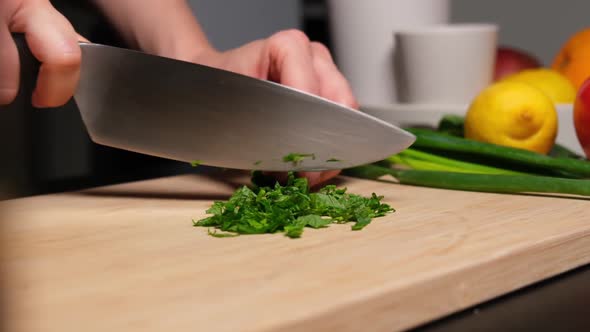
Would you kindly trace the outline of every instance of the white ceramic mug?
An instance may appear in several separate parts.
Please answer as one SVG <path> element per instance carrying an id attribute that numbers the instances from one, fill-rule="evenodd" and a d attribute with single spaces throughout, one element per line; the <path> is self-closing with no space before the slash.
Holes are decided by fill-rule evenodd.
<path id="1" fill-rule="evenodd" d="M 339 68 L 350 82 L 353 92 L 361 104 L 368 104 L 387 105 L 397 101 L 395 76 L 393 62 L 394 41 L 391 36 L 392 31 L 402 28 L 447 23 L 449 19 L 449 0 L 327 0 L 332 41 L 335 60 Z"/>
<path id="2" fill-rule="evenodd" d="M 492 82 L 496 53 L 498 29 L 497 25 L 493 24 L 476 23 L 466 24 L 447 24 L 397 30 L 394 34 L 396 45 L 395 63 L 398 68 L 396 75 L 399 101 L 403 103 L 449 104 L 463 105 L 467 104 L 484 88 Z"/>

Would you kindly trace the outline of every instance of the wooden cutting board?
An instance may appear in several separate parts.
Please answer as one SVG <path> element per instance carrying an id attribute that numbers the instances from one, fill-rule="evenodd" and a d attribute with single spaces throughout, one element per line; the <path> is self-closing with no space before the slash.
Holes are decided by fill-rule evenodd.
<path id="1" fill-rule="evenodd" d="M 349 225 L 337 225 L 323 230 L 306 230 L 301 239 L 289 239 L 279 234 L 218 238 L 208 236 L 205 229 L 192 227 L 191 218 L 201 218 L 213 200 L 223 199 L 248 178 L 232 176 L 228 173 L 219 178 L 200 175 L 188 175 L 100 188 L 84 192 L 43 196 L 3 202 L 1 207 L 4 211 L 1 267 L 6 291 L 9 331 L 391 331 L 409 328 L 590 262 L 590 200 L 538 196 L 485 194 L 404 186 L 392 183 L 343 178 L 339 185 L 348 187 L 351 192 L 367 195 L 377 192 L 398 211 L 375 221 L 362 231 L 352 232 Z"/>

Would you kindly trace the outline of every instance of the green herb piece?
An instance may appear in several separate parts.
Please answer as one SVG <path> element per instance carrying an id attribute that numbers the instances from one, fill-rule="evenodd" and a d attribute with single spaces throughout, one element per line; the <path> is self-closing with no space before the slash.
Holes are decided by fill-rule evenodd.
<path id="1" fill-rule="evenodd" d="M 285 156 L 281 159 L 285 162 L 292 162 L 295 166 L 297 165 L 306 158 L 312 158 L 312 160 L 315 160 L 315 154 L 314 154 L 291 153 Z"/>
<path id="2" fill-rule="evenodd" d="M 230 233 L 220 233 L 215 230 L 214 231 L 210 231 L 208 228 L 208 234 L 214 237 L 223 238 L 230 237 L 234 237 L 238 236 L 238 234 Z"/>
<path id="3" fill-rule="evenodd" d="M 341 223 L 354 222 L 351 230 L 361 230 L 371 222 L 373 218 L 384 216 L 395 210 L 387 204 L 380 202 L 384 198 L 373 193 L 370 197 L 363 197 L 359 195 L 347 193 L 347 188 L 338 188 L 333 185 L 328 185 L 315 192 L 310 192 L 306 178 L 296 178 L 293 172 L 289 172 L 286 186 L 276 183 L 272 186 L 259 186 L 259 180 L 267 180 L 255 171 L 252 177 L 254 188 L 244 186 L 235 191 L 233 195 L 226 201 L 216 201 L 206 212 L 212 215 L 193 223 L 194 226 L 211 227 L 225 233 L 209 232 L 210 235 L 220 237 L 234 236 L 240 234 L 257 234 L 283 232 L 287 236 L 291 238 L 297 238 L 301 236 L 305 228 L 323 228 L 333 223 Z"/>
<path id="4" fill-rule="evenodd" d="M 194 160 L 190 162 L 190 163 L 192 167 L 196 167 L 200 165 L 201 165 L 202 161 L 200 160 Z"/>
<path id="5" fill-rule="evenodd" d="M 254 165 L 257 166 L 261 164 L 262 162 L 263 161 L 259 160 L 255 162 Z"/>
<path id="6" fill-rule="evenodd" d="M 312 228 L 322 228 L 326 226 L 332 222 L 332 220 L 328 218 L 322 218 L 321 216 L 317 215 L 310 214 L 305 216 L 299 217 L 297 218 L 296 223 L 300 223 L 306 226 L 308 226 Z"/>
<path id="7" fill-rule="evenodd" d="M 341 162 L 341 160 L 335 158 L 331 158 L 327 160 L 325 161 L 327 162 Z"/>

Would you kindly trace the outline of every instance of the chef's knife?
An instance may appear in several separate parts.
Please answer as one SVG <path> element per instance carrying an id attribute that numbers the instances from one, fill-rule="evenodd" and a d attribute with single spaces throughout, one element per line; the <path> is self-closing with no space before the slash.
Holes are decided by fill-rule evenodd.
<path id="1" fill-rule="evenodd" d="M 145 154 L 187 162 L 196 162 L 206 165 L 238 169 L 256 169 L 272 171 L 305 170 L 310 171 L 347 168 L 381 160 L 410 146 L 416 140 L 413 135 L 391 124 L 361 112 L 286 86 L 206 66 L 148 54 L 138 51 L 91 43 L 80 43 L 82 54 L 80 81 L 74 99 L 90 137 L 95 143 Z M 21 67 L 35 67 L 28 75 L 34 78 L 39 65 L 29 51 L 22 35 L 15 35 L 21 59 Z"/>

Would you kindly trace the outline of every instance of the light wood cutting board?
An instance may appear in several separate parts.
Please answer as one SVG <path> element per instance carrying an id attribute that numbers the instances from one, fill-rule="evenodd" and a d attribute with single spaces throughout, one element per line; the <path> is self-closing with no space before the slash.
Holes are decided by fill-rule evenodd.
<path id="1" fill-rule="evenodd" d="M 220 178 L 193 175 L 165 178 L 102 188 L 80 193 L 68 193 L 8 201 L 1 204 L 4 213 L 1 267 L 7 294 L 9 331 L 389 331 L 407 329 L 565 271 L 590 262 L 590 201 L 581 199 L 476 193 L 403 186 L 391 183 L 342 178 L 341 186 L 347 186 L 351 192 L 367 195 L 380 193 L 397 211 L 372 223 L 362 231 L 352 232 L 349 225 L 337 225 L 323 230 L 306 230 L 301 239 L 290 239 L 278 234 L 219 239 L 208 236 L 205 229 L 192 227 L 191 218 L 202 218 L 212 200 L 223 199 L 248 178 L 233 177 L 228 174 Z"/>

